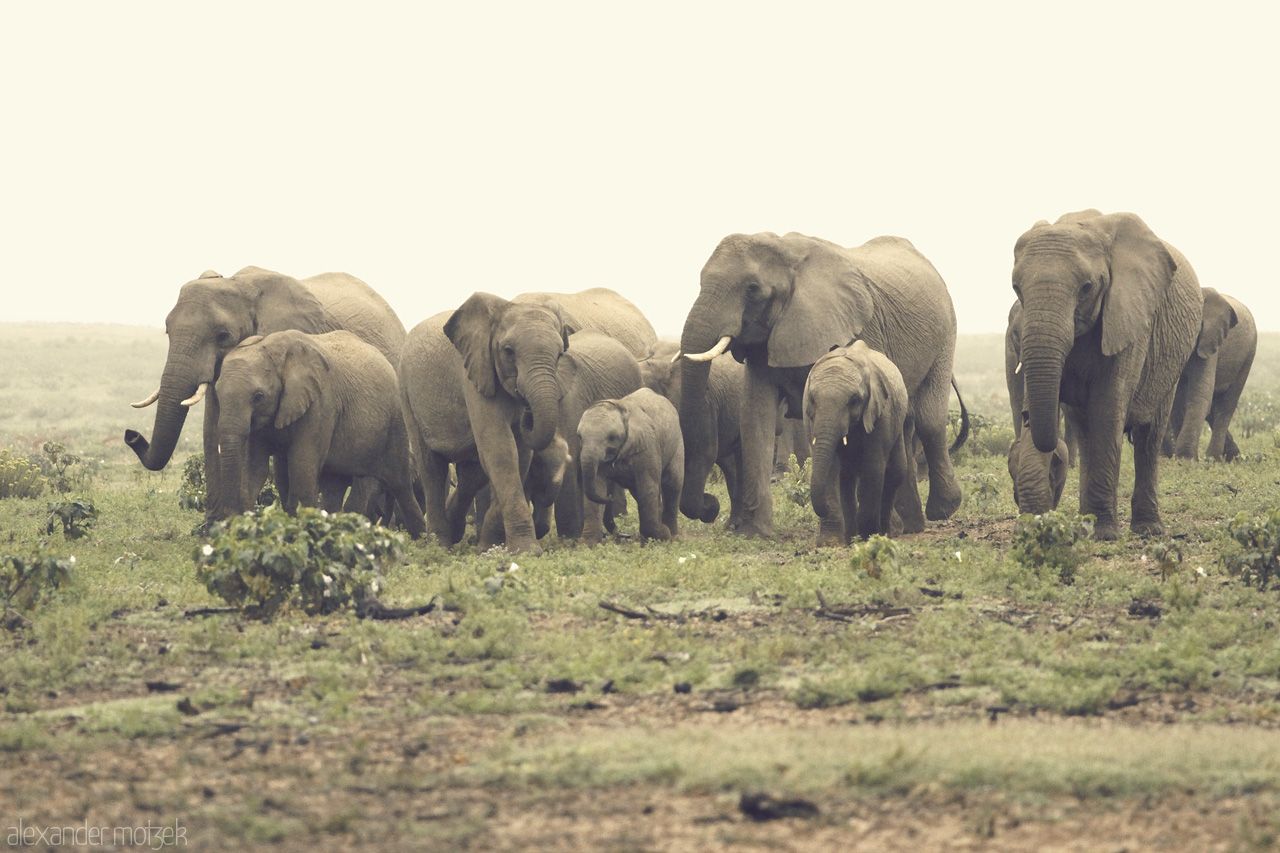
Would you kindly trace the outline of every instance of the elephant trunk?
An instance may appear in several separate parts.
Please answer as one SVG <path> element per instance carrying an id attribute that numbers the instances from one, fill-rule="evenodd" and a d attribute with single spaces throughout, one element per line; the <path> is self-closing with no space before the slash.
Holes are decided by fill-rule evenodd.
<path id="1" fill-rule="evenodd" d="M 546 449 L 555 438 L 559 415 L 560 391 L 554 363 L 533 368 L 521 375 L 521 392 L 529 406 L 521 422 L 521 428 L 531 449 L 536 452 Z"/>
<path id="2" fill-rule="evenodd" d="M 1025 403 L 1029 416 L 1029 424 L 1035 448 L 1042 453 L 1052 452 L 1057 448 L 1060 388 L 1066 355 L 1074 339 L 1071 327 L 1072 318 L 1069 312 L 1064 319 L 1060 311 L 1038 312 L 1049 316 L 1038 316 L 1027 310 L 1024 315 L 1022 360 L 1025 379 Z"/>
<path id="3" fill-rule="evenodd" d="M 243 431 L 232 428 L 219 428 L 220 457 L 218 461 L 219 480 L 224 486 L 218 495 L 209 494 L 209 516 L 213 519 L 222 519 L 242 513 L 255 504 L 256 496 L 246 495 L 249 464 L 250 443 L 247 428 Z"/>
<path id="4" fill-rule="evenodd" d="M 814 439 L 810 459 L 811 473 L 810 490 L 811 502 L 816 515 L 820 518 L 826 518 L 830 511 L 828 499 L 832 488 L 836 481 L 837 449 L 844 435 L 839 426 L 831 425 L 822 426 L 821 420 L 815 420 Z"/>
<path id="5" fill-rule="evenodd" d="M 598 504 L 606 504 L 610 502 L 607 494 L 600 491 L 599 487 L 603 485 L 603 481 L 598 476 L 599 465 L 602 461 L 598 452 L 584 447 L 581 453 L 581 470 L 584 496 L 589 500 Z"/>
<path id="6" fill-rule="evenodd" d="M 162 470 L 170 461 L 188 414 L 189 406 L 182 403 L 197 394 L 201 383 L 213 381 L 213 368 L 203 369 L 196 358 L 176 355 L 172 345 L 157 395 L 158 402 L 153 431 L 153 439 L 150 443 L 142 434 L 134 430 L 126 430 L 125 442 L 138 456 L 144 467 L 150 470 Z"/>
<path id="7" fill-rule="evenodd" d="M 681 386 L 679 412 L 680 425 L 685 449 L 685 471 L 679 509 L 687 517 L 708 522 L 714 521 L 719 512 L 719 503 L 715 497 L 705 492 L 706 483 L 715 454 L 712 450 L 716 436 L 716 426 L 713 421 L 708 393 L 711 361 L 693 361 L 684 357 L 679 365 Z M 698 321 L 696 304 L 686 323 L 681 340 L 681 352 L 698 354 L 712 350 L 723 336 L 714 325 Z"/>

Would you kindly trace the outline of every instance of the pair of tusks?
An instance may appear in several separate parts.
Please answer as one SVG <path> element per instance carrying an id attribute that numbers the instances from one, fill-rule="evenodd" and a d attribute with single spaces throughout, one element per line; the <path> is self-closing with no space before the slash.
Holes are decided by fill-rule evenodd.
<path id="1" fill-rule="evenodd" d="M 731 336 L 726 335 L 721 338 L 713 348 L 703 353 L 695 354 L 685 355 L 690 361 L 701 362 L 709 361 L 721 355 L 728 347 L 731 341 Z M 670 362 L 674 363 L 680 359 L 684 354 L 678 351 L 672 358 Z"/>
<path id="2" fill-rule="evenodd" d="M 200 383 L 195 393 L 189 398 L 181 401 L 181 405 L 188 407 L 194 406 L 203 400 L 208 390 L 209 382 Z M 158 400 L 160 393 L 160 389 L 158 388 L 154 393 L 144 400 L 130 404 L 135 408 L 144 408 L 153 404 Z"/>
<path id="3" fill-rule="evenodd" d="M 847 442 L 848 436 L 846 435 L 842 437 L 842 445 L 847 446 Z M 811 446 L 816 446 L 816 436 L 811 441 Z"/>

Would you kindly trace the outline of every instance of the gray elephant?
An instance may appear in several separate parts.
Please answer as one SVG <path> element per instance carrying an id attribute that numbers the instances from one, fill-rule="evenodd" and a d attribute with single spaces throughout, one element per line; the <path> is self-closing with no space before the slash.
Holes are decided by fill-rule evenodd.
<path id="1" fill-rule="evenodd" d="M 1159 239 L 1139 217 L 1131 213 L 1104 214 L 1092 209 L 1062 216 L 1054 225 L 1041 220 L 1015 242 L 1013 286 L 1023 310 L 1021 344 L 1028 425 L 1034 447 L 1043 454 L 1058 449 L 1059 404 L 1079 437 L 1080 512 L 1096 516 L 1094 538 L 1105 540 L 1118 538 L 1117 486 L 1124 434 L 1128 431 L 1134 447 L 1135 473 L 1130 529 L 1141 535 L 1162 534 L 1158 495 L 1158 457 L 1178 378 L 1191 353 L 1200 327 L 1203 298 L 1193 268 L 1176 249 Z"/>
<path id="2" fill-rule="evenodd" d="M 556 368 L 568 345 L 568 332 L 555 307 L 515 303 L 487 293 L 474 293 L 457 310 L 431 316 L 411 330 L 400 357 L 398 371 L 403 403 L 423 483 L 428 527 L 444 545 L 461 541 L 467 512 L 479 490 L 490 482 L 498 534 L 512 552 L 541 553 L 523 483 L 534 453 L 545 450 L 555 438 L 559 417 L 561 391 Z M 452 495 L 448 492 L 450 463 L 454 463 L 458 483 Z M 480 548 L 495 546 L 481 529 Z"/>
<path id="3" fill-rule="evenodd" d="M 669 540 L 676 537 L 684 469 L 683 447 L 678 413 L 670 401 L 646 387 L 618 399 L 608 399 L 595 403 L 584 412 L 577 427 L 584 490 L 587 499 L 602 505 L 610 500 L 601 487 L 601 478 L 631 491 L 636 500 L 641 539 Z"/>
<path id="4" fill-rule="evenodd" d="M 701 459 L 715 429 L 707 401 L 708 361 L 727 351 L 746 365 L 742 418 L 744 520 L 737 530 L 746 535 L 773 536 L 773 508 L 769 487 L 777 402 L 785 398 L 793 412 L 801 409 L 804 383 L 813 364 L 832 347 L 863 338 L 872 349 L 882 352 L 899 368 L 908 391 L 907 430 L 915 429 L 923 444 L 929 468 L 930 488 L 927 510 L 923 512 L 914 476 L 904 480 L 895 502 L 906 532 L 922 531 L 925 519 L 948 518 L 960 504 L 961 493 L 946 447 L 949 391 L 956 335 L 955 313 L 944 282 L 932 264 L 906 239 L 882 236 L 853 249 L 804 235 L 736 234 L 723 239 L 702 270 L 700 292 L 686 319 L 681 340 L 683 393 L 680 410 L 686 453 L 686 474 L 680 510 L 693 519 L 714 517 L 713 503 L 704 493 L 705 477 L 689 470 L 690 460 Z"/>
<path id="5" fill-rule="evenodd" d="M 519 294 L 511 300 L 518 303 L 553 305 L 559 310 L 571 334 L 589 329 L 602 332 L 620 342 L 637 358 L 643 357 L 657 340 L 657 335 L 649 321 L 638 307 L 615 291 L 600 286 L 574 293 L 532 292 Z"/>
<path id="6" fill-rule="evenodd" d="M 812 448 L 811 501 L 820 520 L 818 545 L 847 545 L 854 535 L 864 539 L 874 534 L 890 535 L 896 491 L 904 481 L 914 479 L 908 466 L 904 430 L 909 398 L 900 370 L 889 359 L 860 340 L 847 347 L 836 347 L 813 364 L 803 391 L 804 420 Z"/>
<path id="7" fill-rule="evenodd" d="M 1064 489 L 1071 460 L 1067 442 L 1059 437 L 1055 450 L 1049 453 L 1043 453 L 1036 449 L 1029 429 L 1023 429 L 1016 437 L 1010 448 L 1008 456 L 1008 468 L 1013 484 L 1015 501 L 1021 513 L 1040 514 L 1057 508 Z"/>
<path id="8" fill-rule="evenodd" d="M 1239 449 L 1230 432 L 1229 427 L 1257 350 L 1257 326 L 1249 309 L 1236 299 L 1207 287 L 1202 289 L 1204 300 L 1201 326 L 1194 351 L 1181 372 L 1174 398 L 1169 427 L 1163 439 L 1164 455 L 1198 460 L 1200 436 L 1204 423 L 1208 422 L 1212 430 L 1207 452 L 1207 458 L 1231 460 L 1239 455 Z"/>
<path id="9" fill-rule="evenodd" d="M 342 329 L 350 331 L 375 347 L 394 365 L 405 338 L 405 329 L 390 306 L 363 281 L 345 273 L 328 273 L 301 280 L 256 267 L 246 267 L 227 279 L 210 270 L 182 287 L 177 301 L 165 320 L 169 340 L 168 355 L 157 392 L 133 406 L 140 408 L 158 403 L 151 443 L 136 430 L 125 430 L 125 441 L 149 470 L 161 470 L 170 460 L 190 407 L 204 399 L 204 450 L 208 518 L 214 518 L 232 491 L 220 488 L 217 440 L 218 400 L 214 388 L 224 356 L 246 338 L 291 329 L 316 334 Z"/>
<path id="10" fill-rule="evenodd" d="M 293 513 L 298 506 L 319 506 L 322 479 L 373 477 L 395 497 L 409 532 L 415 539 L 425 533 L 425 522 L 412 490 L 412 466 L 408 439 L 395 372 L 383 354 L 351 332 L 339 331 L 316 335 L 292 330 L 248 338 L 225 355 L 215 387 L 220 403 L 215 437 L 220 448 L 220 480 L 225 486 L 225 496 L 217 511 L 225 517 L 251 507 L 265 479 L 267 453 L 284 462 L 275 469 L 286 497 L 285 509 Z"/>

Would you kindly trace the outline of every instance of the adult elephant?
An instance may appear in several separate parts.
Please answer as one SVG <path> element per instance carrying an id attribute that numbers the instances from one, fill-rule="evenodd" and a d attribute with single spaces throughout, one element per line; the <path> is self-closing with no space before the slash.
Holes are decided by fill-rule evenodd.
<path id="1" fill-rule="evenodd" d="M 1131 213 L 1104 214 L 1089 210 L 1065 215 L 1052 225 L 1042 220 L 1016 240 L 1012 284 L 1022 306 L 1022 356 L 1029 429 L 1037 452 L 1050 454 L 1058 448 L 1059 405 L 1066 404 L 1066 414 L 1079 439 L 1080 512 L 1096 516 L 1094 537 L 1103 540 L 1118 538 L 1117 486 L 1124 434 L 1131 434 L 1136 468 L 1130 529 L 1143 535 L 1163 533 L 1158 506 L 1158 456 L 1178 377 L 1192 351 L 1200 327 L 1203 299 L 1195 273 L 1181 253 L 1155 235 L 1142 219 Z"/>
<path id="2" fill-rule="evenodd" d="M 512 302 L 554 306 L 561 314 L 570 333 L 591 329 L 602 332 L 621 343 L 637 358 L 642 358 L 657 341 L 657 335 L 649 321 L 636 305 L 612 289 L 596 286 L 576 293 L 530 292 L 515 296 Z"/>
<path id="3" fill-rule="evenodd" d="M 326 273 L 301 280 L 250 265 L 228 278 L 210 270 L 183 286 L 176 303 L 167 316 L 168 354 L 158 390 L 135 408 L 158 404 L 151 443 L 134 429 L 125 431 L 125 440 L 148 470 L 161 470 L 171 458 L 190 407 L 204 399 L 204 461 L 208 495 L 206 519 L 217 518 L 228 492 L 221 486 L 216 426 L 219 412 L 215 386 L 224 356 L 248 337 L 292 329 L 314 334 L 346 329 L 378 349 L 394 365 L 407 334 L 397 315 L 379 294 L 360 279 L 345 273 Z"/>
<path id="4" fill-rule="evenodd" d="M 556 368 L 568 345 L 568 330 L 555 306 L 515 303 L 489 293 L 476 292 L 456 310 L 432 316 L 411 330 L 399 360 L 398 374 L 413 446 L 418 459 L 424 487 L 428 528 L 443 544 L 454 544 L 462 539 L 466 513 L 479 489 L 489 482 L 496 519 L 501 520 L 507 548 L 513 552 L 541 553 L 523 483 L 533 453 L 547 449 L 557 434 L 560 397 Z M 448 494 L 450 462 L 455 465 L 458 484 L 452 495 Z M 494 545 L 481 530 L 480 546 L 483 550 Z"/>
<path id="5" fill-rule="evenodd" d="M 773 536 L 773 511 L 769 483 L 772 468 L 777 404 L 784 398 L 791 412 L 801 412 L 804 383 L 813 364 L 833 346 L 844 346 L 858 338 L 889 357 L 900 370 L 909 393 L 908 431 L 912 423 L 923 444 L 929 468 L 930 488 L 927 511 L 923 514 L 914 477 L 903 481 L 896 504 L 906 532 L 922 531 L 925 519 L 948 518 L 960 504 L 961 494 L 946 448 L 947 409 L 956 334 L 955 314 L 945 283 L 932 264 L 903 237 L 878 237 L 854 249 L 800 234 L 734 234 L 722 240 L 702 270 L 700 292 L 686 319 L 681 340 L 683 385 L 680 412 L 686 451 L 686 473 L 680 509 L 687 516 L 711 522 L 719 508 L 704 490 L 706 478 L 688 470 L 689 459 L 699 459 L 714 430 L 706 399 L 710 360 L 728 351 L 745 364 L 741 426 L 744 516 L 738 531 L 746 535 Z"/>
<path id="6" fill-rule="evenodd" d="M 1175 392 L 1169 428 L 1163 439 L 1164 455 L 1198 460 L 1200 436 L 1206 421 L 1212 429 L 1207 452 L 1207 458 L 1232 460 L 1239 455 L 1239 449 L 1228 429 L 1257 351 L 1257 328 L 1252 314 L 1244 304 L 1205 286 L 1202 320 L 1194 351 L 1184 367 Z"/>

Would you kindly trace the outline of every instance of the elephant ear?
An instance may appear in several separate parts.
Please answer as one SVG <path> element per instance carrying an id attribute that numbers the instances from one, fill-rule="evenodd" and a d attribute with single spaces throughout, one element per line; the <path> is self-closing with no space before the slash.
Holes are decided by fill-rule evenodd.
<path id="1" fill-rule="evenodd" d="M 814 364 L 834 344 L 842 345 L 859 335 L 875 308 L 866 278 L 858 267 L 834 245 L 815 241 L 790 269 L 792 288 L 789 300 L 774 323 L 768 341 L 768 364 L 772 367 L 800 367 Z"/>
<path id="2" fill-rule="evenodd" d="M 1148 340 L 1152 332 L 1155 315 L 1177 269 L 1176 263 L 1163 243 L 1138 216 L 1130 213 L 1104 215 L 1083 225 L 1099 227 L 1109 242 L 1110 285 L 1106 294 L 1102 312 L 1102 353 L 1111 356 L 1140 341 Z"/>
<path id="3" fill-rule="evenodd" d="M 1196 354 L 1201 358 L 1207 358 L 1217 353 L 1231 329 L 1238 324 L 1238 317 L 1234 309 L 1226 299 L 1213 288 L 1202 288 L 1204 299 L 1201 328 L 1196 345 Z"/>
<path id="4" fill-rule="evenodd" d="M 310 334 L 318 334 L 339 329 L 338 325 L 309 288 L 293 277 L 256 267 L 250 266 L 239 271 L 231 278 L 247 289 L 252 307 L 255 332 L 264 335 L 291 329 Z"/>
<path id="5" fill-rule="evenodd" d="M 300 332 L 288 332 L 283 335 L 283 353 L 273 352 L 281 374 L 282 393 L 275 423 L 277 429 L 284 429 L 302 416 L 320 396 L 323 385 L 330 370 L 330 364 L 323 351 L 310 336 Z"/>
<path id="6" fill-rule="evenodd" d="M 652 431 L 652 425 L 647 418 L 633 418 L 630 409 L 625 402 L 618 401 L 613 404 L 619 412 L 622 425 L 622 441 L 615 459 L 617 461 L 628 459 L 642 452 L 645 447 L 655 445 L 655 440 Z"/>
<path id="7" fill-rule="evenodd" d="M 444 333 L 462 356 L 468 377 L 483 396 L 492 397 L 496 392 L 498 382 L 491 347 L 492 330 L 508 301 L 492 294 L 477 291 L 457 309 L 444 326 Z"/>

